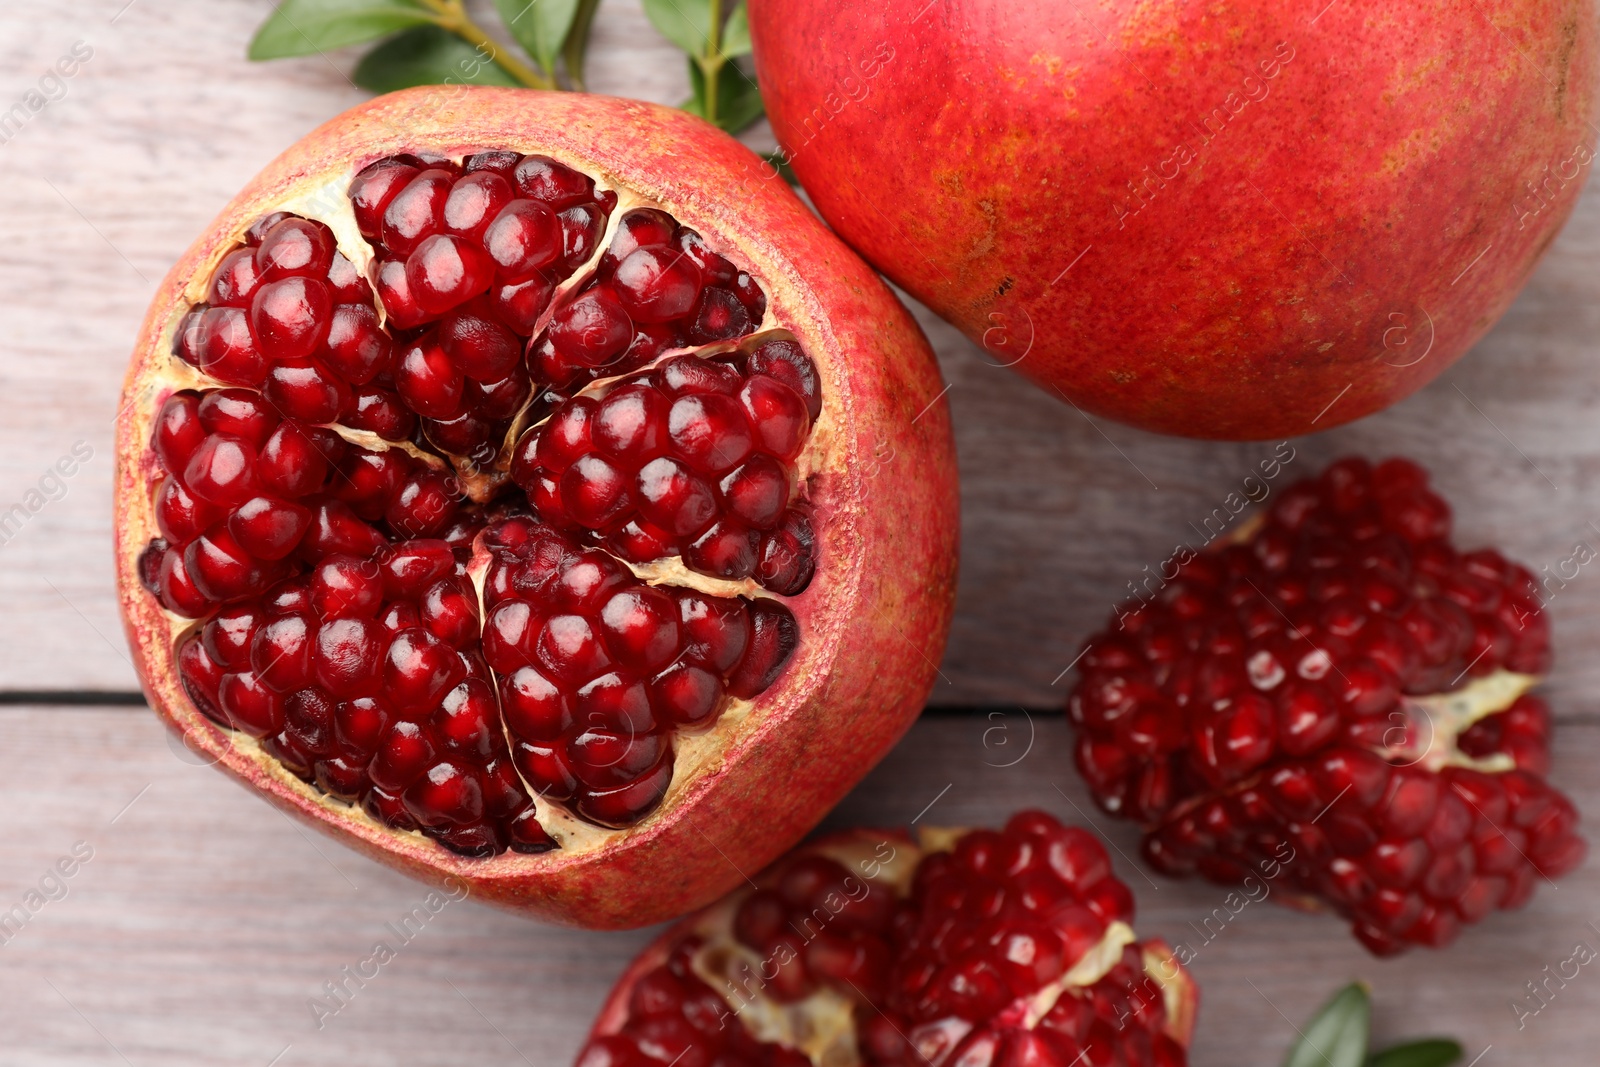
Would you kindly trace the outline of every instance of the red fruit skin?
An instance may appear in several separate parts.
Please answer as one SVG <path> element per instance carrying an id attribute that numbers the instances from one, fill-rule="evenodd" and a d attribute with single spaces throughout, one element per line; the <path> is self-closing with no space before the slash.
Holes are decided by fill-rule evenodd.
<path id="1" fill-rule="evenodd" d="M 1513 0 L 1489 13 L 1435 0 L 1313 7 L 1249 0 L 1219 6 L 957 0 L 840 4 L 822 0 L 751 0 L 749 12 L 760 86 L 779 144 L 824 218 L 871 263 L 1006 364 L 1084 410 L 1161 432 L 1206 438 L 1268 439 L 1328 428 L 1380 410 L 1419 389 L 1465 352 L 1506 309 L 1577 200 L 1595 139 L 1596 21 L 1593 0 Z"/>
<path id="2" fill-rule="evenodd" d="M 434 884 L 464 885 L 476 898 L 548 920 L 593 928 L 631 928 L 669 919 L 714 899 L 804 835 L 889 749 L 921 712 L 950 624 L 956 576 L 957 501 L 954 450 L 936 362 L 915 323 L 876 275 L 821 224 L 782 183 L 735 195 L 737 180 L 759 160 L 730 137 L 676 108 L 574 93 L 458 86 L 418 88 L 381 97 L 337 116 L 278 157 L 231 202 L 166 276 L 143 323 L 124 388 L 117 440 L 115 551 L 124 624 L 150 705 L 191 746 L 280 808 L 383 863 Z M 337 194 L 366 163 L 404 151 L 461 157 L 486 147 L 546 154 L 594 176 L 603 186 L 638 192 L 699 232 L 713 249 L 734 249 L 773 298 L 768 320 L 793 332 L 816 359 L 835 419 L 824 466 L 812 476 L 822 565 L 808 590 L 786 601 L 801 624 L 802 642 L 789 665 L 708 766 L 680 771 L 659 811 L 633 830 L 611 834 L 595 847 L 471 860 L 419 837 L 389 830 L 354 809 L 311 791 L 252 743 L 216 726 L 195 708 L 179 686 L 173 639 L 179 626 L 140 585 L 136 561 L 157 530 L 146 488 L 158 474 L 146 446 L 153 414 L 181 382 L 182 367 L 167 353 L 171 330 L 189 304 L 201 300 L 212 269 L 259 216 L 300 198 L 325 199 L 324 184 L 337 179 Z M 893 448 L 901 480 L 874 482 L 871 457 Z"/>

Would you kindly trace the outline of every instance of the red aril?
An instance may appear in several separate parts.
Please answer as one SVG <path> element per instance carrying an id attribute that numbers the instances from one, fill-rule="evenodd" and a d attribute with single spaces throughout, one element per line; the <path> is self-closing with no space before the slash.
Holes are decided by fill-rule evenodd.
<path id="1" fill-rule="evenodd" d="M 913 839 L 898 831 L 853 830 L 804 845 L 722 901 L 674 925 L 633 962 L 603 1007 L 577 1067 L 645 1067 L 672 1062 L 798 1067 L 856 1064 L 866 1067 L 1074 1067 L 1082 1063 L 1140 1067 L 1183 1067 L 1195 1019 L 1198 990 L 1164 942 L 1135 939 L 1132 896 L 1111 872 L 1105 849 L 1090 833 L 1035 810 L 1015 815 L 1002 831 L 924 830 Z"/>
<path id="2" fill-rule="evenodd" d="M 1118 608 L 1112 627 L 1088 640 L 1068 712 L 1078 728 L 1077 764 L 1101 807 L 1146 826 L 1145 855 L 1156 868 L 1173 875 L 1198 874 L 1226 884 L 1271 868 L 1293 897 L 1341 915 L 1370 950 L 1385 956 L 1419 943 L 1439 948 L 1493 909 L 1523 906 L 1538 885 L 1574 870 L 1586 854 L 1573 804 L 1548 783 L 1551 712 L 1531 691 L 1551 664 L 1549 629 L 1533 574 L 1491 549 L 1461 552 L 1450 541 L 1451 512 L 1415 463 L 1350 458 L 1282 491 L 1260 519 L 1198 553 L 1174 556 L 1174 577 Z"/>
<path id="3" fill-rule="evenodd" d="M 733 193 L 748 152 L 681 111 L 601 98 L 472 88 L 398 93 L 339 117 L 287 152 L 244 191 L 169 275 L 148 316 L 128 381 L 119 438 L 118 549 L 124 616 L 152 704 L 166 720 L 245 783 L 342 840 L 422 878 L 458 877 L 483 898 L 575 924 L 618 926 L 655 922 L 710 900 L 796 839 L 881 756 L 921 708 L 948 625 L 954 576 L 955 468 L 932 355 L 903 308 L 785 189 L 749 199 Z M 873 474 L 863 458 L 889 450 L 904 463 Z"/>

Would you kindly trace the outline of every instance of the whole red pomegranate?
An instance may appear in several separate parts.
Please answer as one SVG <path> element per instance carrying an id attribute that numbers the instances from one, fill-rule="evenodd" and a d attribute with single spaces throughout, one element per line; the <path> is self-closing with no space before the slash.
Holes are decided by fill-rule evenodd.
<path id="1" fill-rule="evenodd" d="M 1160 940 L 1138 942 L 1131 927 L 1134 899 L 1112 872 L 1105 848 L 1090 834 L 1036 810 L 1014 815 L 1003 830 L 923 830 L 914 840 L 897 831 L 855 830 L 805 845 L 732 895 L 669 929 L 630 966 L 600 1013 L 577 1067 L 801 1067 L 838 1065 L 944 1067 L 1182 1067 L 1195 1019 L 1198 991 L 1171 951 Z"/>
<path id="2" fill-rule="evenodd" d="M 1591 0 L 1513 0 L 1490 10 L 1443 2 L 1169 4 L 908 0 L 846 5 L 820 0 L 750 0 L 750 19 L 760 84 L 784 157 L 830 224 L 875 266 L 1006 364 L 1083 409 L 1156 431 L 1208 438 L 1276 438 L 1329 427 L 1377 411 L 1418 389 L 1461 355 L 1505 310 L 1574 204 L 1593 158 L 1597 21 Z"/>
<path id="3" fill-rule="evenodd" d="M 915 325 L 883 285 L 782 186 L 733 195 L 748 150 L 680 111 L 620 100 L 480 87 L 397 93 L 343 114 L 289 149 L 239 195 L 170 273 L 149 311 L 127 382 L 118 439 L 117 556 L 124 618 L 151 703 L 189 742 L 280 806 L 367 853 L 425 879 L 457 878 L 482 898 L 567 922 L 610 927 L 656 922 L 711 900 L 801 836 L 893 743 L 921 708 L 950 623 L 957 525 L 952 448 L 936 367 Z"/>
<path id="4" fill-rule="evenodd" d="M 1183 548 L 1118 609 L 1111 627 L 1088 640 L 1068 712 L 1079 729 L 1077 763 L 1102 808 L 1146 825 L 1145 855 L 1169 875 L 1197 873 L 1227 885 L 1266 870 L 1293 901 L 1343 915 L 1370 950 L 1386 956 L 1418 943 L 1439 948 L 1496 909 L 1523 906 L 1540 884 L 1575 869 L 1586 855 L 1573 804 L 1547 783 L 1551 721 L 1547 705 L 1529 692 L 1551 665 L 1549 627 L 1532 573 L 1491 549 L 1460 552 L 1450 542 L 1451 512 L 1415 463 L 1346 459 L 1285 490 L 1259 521 L 1199 552 Z"/>

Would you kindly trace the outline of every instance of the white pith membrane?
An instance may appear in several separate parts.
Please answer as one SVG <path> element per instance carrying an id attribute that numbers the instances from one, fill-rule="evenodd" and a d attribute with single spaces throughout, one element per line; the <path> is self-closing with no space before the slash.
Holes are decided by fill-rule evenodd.
<path id="1" fill-rule="evenodd" d="M 147 490 L 122 516 L 126 573 L 138 573 L 138 557 L 158 534 L 152 491 L 162 469 L 148 446 L 154 416 L 168 396 L 178 391 L 240 388 L 207 376 L 175 355 L 173 341 L 189 308 L 206 302 L 211 277 L 224 257 L 245 243 L 245 231 L 257 220 L 279 210 L 325 224 L 332 230 L 337 248 L 369 284 L 376 253 L 360 232 L 346 191 L 366 162 L 260 208 L 200 264 L 183 289 L 156 343 L 158 368 L 139 377 L 142 391 L 124 396 L 124 417 L 133 419 L 141 449 L 140 478 Z M 759 267 L 700 220 L 684 218 L 678 210 L 605 180 L 604 173 L 589 163 L 543 145 L 483 145 L 475 151 L 503 150 L 544 155 L 592 179 L 596 193 L 611 191 L 617 198 L 590 258 L 555 287 L 530 336 L 539 338 L 558 309 L 589 285 L 628 211 L 657 208 L 700 235 L 708 247 L 750 274 L 767 298 L 766 311 L 749 332 L 735 339 L 666 350 L 652 362 L 592 382 L 571 395 L 601 397 L 618 383 L 643 376 L 668 359 L 685 354 L 712 358 L 777 338 L 798 341 L 826 384 L 827 350 L 782 327 L 782 289 L 761 273 Z M 722 710 L 707 728 L 670 730 L 674 773 L 657 807 L 631 826 L 616 829 L 589 823 L 560 802 L 545 798 L 516 771 L 544 829 L 560 846 L 549 856 L 567 858 L 607 847 L 632 834 L 645 831 L 706 773 L 720 767 L 723 752 L 760 724 L 769 697 L 783 690 L 801 653 L 798 647 L 770 686 L 754 700 L 724 694 Z M 172 714 L 187 717 L 186 729 L 218 729 L 232 747 L 284 786 L 323 809 L 333 821 L 348 821 L 431 846 L 441 855 L 481 870 L 538 863 L 541 855 L 506 850 L 485 858 L 459 856 L 417 830 L 399 830 L 369 815 L 360 804 L 332 796 L 299 778 L 249 734 L 213 722 L 184 695 Z M 347 442 L 375 452 L 397 449 L 428 466 L 454 474 L 468 503 L 482 505 L 506 485 L 522 499 L 507 475 L 516 441 L 531 427 L 544 423 L 527 417 L 540 392 L 536 387 L 506 431 L 493 472 L 479 474 L 468 461 L 459 468 L 445 455 L 337 424 L 324 424 Z M 790 606 L 814 592 L 826 567 L 824 527 L 818 526 L 815 579 L 800 594 L 780 597 L 751 579 L 729 581 L 691 571 L 677 555 L 638 565 L 595 545 L 646 585 L 687 589 L 721 597 L 764 599 Z M 793 501 L 827 501 L 826 471 L 839 438 L 835 403 L 823 392 L 821 410 L 795 460 Z M 165 632 L 152 638 L 171 651 L 207 622 L 173 613 L 143 591 L 165 625 Z M 477 596 L 480 624 L 487 618 L 482 594 L 491 559 L 479 536 L 467 572 Z M 381 296 L 373 285 L 369 299 L 386 331 L 389 325 Z M 501 717 L 501 736 L 508 746 L 515 742 Z"/>
<path id="2" fill-rule="evenodd" d="M 1499 668 L 1456 689 L 1422 695 L 1400 694 L 1394 729 L 1385 733 L 1385 744 L 1373 750 L 1395 766 L 1416 766 L 1434 773 L 1450 765 L 1492 774 L 1515 770 L 1515 762 L 1508 753 L 1493 753 L 1484 757 L 1473 757 L 1459 750 L 1459 737 L 1481 720 L 1509 710 L 1518 699 L 1539 685 L 1543 678 Z M 1268 514 L 1259 511 L 1232 531 L 1214 540 L 1217 546 L 1250 544 L 1265 525 Z M 1331 668 L 1331 661 L 1318 649 L 1310 655 L 1323 657 L 1323 672 Z M 1258 689 L 1274 688 L 1277 682 L 1267 686 L 1256 685 Z"/>
<path id="3" fill-rule="evenodd" d="M 1401 705 L 1408 724 L 1403 740 L 1378 751 L 1392 763 L 1403 766 L 1417 765 L 1433 773 L 1452 765 L 1491 774 L 1515 770 L 1515 762 L 1509 753 L 1499 752 L 1476 758 L 1462 752 L 1458 746 L 1461 735 L 1477 722 L 1507 710 L 1521 697 L 1539 684 L 1541 677 L 1511 671 L 1502 668 L 1461 688 L 1441 693 L 1418 696 L 1401 696 Z"/>
<path id="4" fill-rule="evenodd" d="M 863 1063 L 855 1038 L 855 1000 L 825 985 L 795 1002 L 783 1003 L 769 998 L 740 996 L 768 960 L 735 937 L 734 920 L 740 903 L 750 894 L 744 891 L 733 894 L 703 915 L 684 936 L 699 936 L 704 942 L 691 959 L 691 968 L 727 1005 L 747 1031 L 760 1042 L 783 1045 L 805 1054 L 816 1067 L 860 1067 Z M 895 838 L 893 858 L 885 863 L 877 853 L 879 843 L 863 833 L 819 843 L 805 851 L 834 860 L 869 883 L 889 890 L 898 899 L 909 895 L 917 865 L 930 854 L 952 851 L 967 829 L 930 827 L 919 829 L 915 843 Z M 1138 940 L 1131 926 L 1120 920 L 1112 920 L 1101 940 L 1055 981 L 1012 1003 L 995 1020 L 1008 1028 L 1033 1030 L 1062 996 L 1076 996 L 1105 977 L 1119 962 L 1124 949 Z M 1183 994 L 1188 981 L 1162 943 L 1150 941 L 1143 950 L 1146 976 L 1160 986 L 1169 1032 L 1187 1032 L 1190 1007 Z M 906 1035 L 925 1062 L 935 1062 L 970 1033 L 975 1025 L 958 1017 L 921 1025 Z M 878 867 L 875 877 L 865 873 L 869 865 Z"/>

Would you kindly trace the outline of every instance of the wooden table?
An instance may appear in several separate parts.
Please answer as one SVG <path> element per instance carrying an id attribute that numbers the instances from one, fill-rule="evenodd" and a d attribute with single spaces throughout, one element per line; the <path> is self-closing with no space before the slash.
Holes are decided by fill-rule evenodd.
<path id="1" fill-rule="evenodd" d="M 74 847 L 93 856 L 0 952 L 0 1064 L 569 1064 L 602 992 L 649 933 L 591 934 L 546 928 L 469 903 L 452 905 L 321 1031 L 307 1002 L 422 897 L 421 888 L 293 825 L 176 746 L 140 704 L 115 612 L 110 557 L 111 424 L 126 353 L 156 280 L 234 191 L 283 146 L 363 95 L 345 79 L 352 55 L 251 66 L 240 57 L 268 1 L 87 0 L 69 5 L 27 0 L 0 8 L 0 112 L 22 96 L 78 40 L 94 51 L 62 95 L 0 145 L 0 397 L 0 511 L 21 499 L 75 445 L 93 455 L 0 549 L 0 912 L 19 902 Z M 960 610 L 931 710 L 899 750 L 830 818 L 830 824 L 907 822 L 938 797 L 928 821 L 993 822 L 1029 803 L 1081 822 L 1093 812 L 1068 759 L 1060 675 L 1132 576 L 1163 559 L 1272 447 L 1172 440 L 1086 419 L 998 368 L 948 327 L 921 313 L 947 372 L 965 482 Z M 1364 423 L 1296 441 L 1293 471 L 1311 472 L 1336 454 L 1405 452 L 1429 464 L 1456 507 L 1463 540 L 1499 544 L 1537 569 L 1570 556 L 1575 540 L 1600 544 L 1600 192 L 1591 191 L 1516 305 L 1474 353 L 1420 395 Z M 1199 1067 L 1277 1064 L 1294 1029 L 1336 985 L 1357 976 L 1373 983 L 1381 1036 L 1453 1032 L 1483 1064 L 1591 1062 L 1600 1027 L 1600 979 L 1586 970 L 1520 1032 L 1509 1003 L 1581 941 L 1600 949 L 1600 866 L 1593 862 L 1521 911 L 1474 928 L 1452 951 L 1374 962 L 1335 923 L 1264 906 L 1249 908 L 1194 963 L 1205 997 L 1193 1062 Z M 1560 662 L 1548 688 L 1562 727 L 1553 777 L 1590 813 L 1600 810 L 1600 570 L 1587 569 L 1552 603 Z M 657 39 L 632 0 L 606 0 L 593 49 L 593 84 L 601 90 L 673 103 L 686 93 L 681 59 Z M 1189 941 L 1224 891 L 1150 878 L 1124 857 L 1117 868 L 1139 895 L 1143 931 Z M 1136 834 L 1093 816 L 1124 856 L 1135 854 Z M 1014 767 L 1007 763 L 1031 734 L 1034 748 Z"/>

